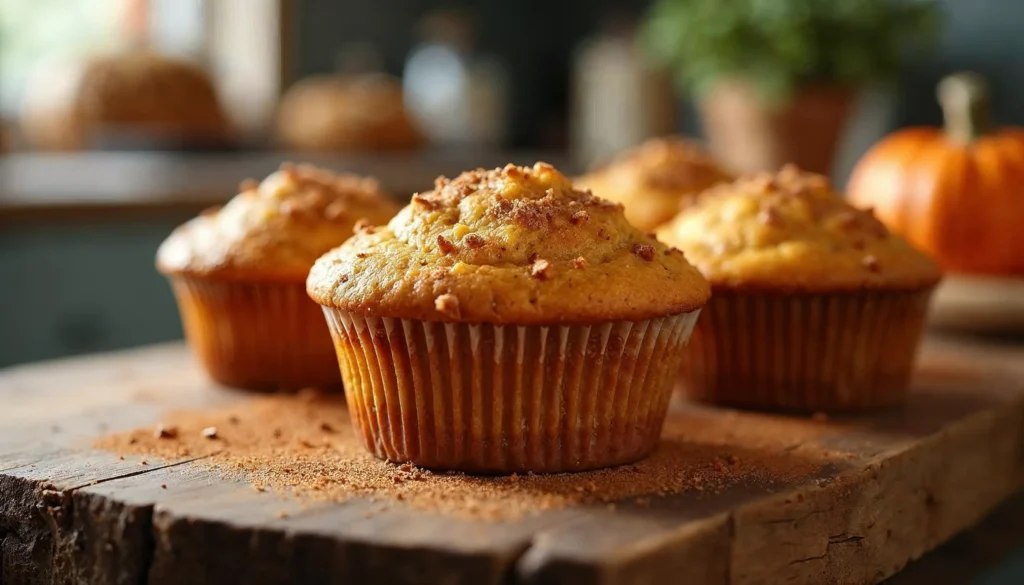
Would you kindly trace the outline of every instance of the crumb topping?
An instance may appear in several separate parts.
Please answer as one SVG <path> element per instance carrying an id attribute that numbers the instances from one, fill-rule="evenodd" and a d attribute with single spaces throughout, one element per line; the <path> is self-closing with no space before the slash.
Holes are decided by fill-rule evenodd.
<path id="1" fill-rule="evenodd" d="M 461 315 L 458 297 L 451 294 L 442 294 L 435 299 L 435 309 L 446 316 L 457 320 Z"/>
<path id="2" fill-rule="evenodd" d="M 432 191 L 419 193 L 387 226 L 372 233 L 360 233 L 317 263 L 306 284 L 312 298 L 331 306 L 387 305 L 390 314 L 415 312 L 407 305 L 430 306 L 429 314 L 436 314 L 435 301 L 438 294 L 453 294 L 460 300 L 462 317 L 481 312 L 496 320 L 504 319 L 499 313 L 531 312 L 530 319 L 543 319 L 539 307 L 556 307 L 551 303 L 537 303 L 538 299 L 561 294 L 570 303 L 570 295 L 589 295 L 591 299 L 604 295 L 623 297 L 602 307 L 621 307 L 625 314 L 668 303 L 678 307 L 701 305 L 706 295 L 706 283 L 682 257 L 662 254 L 666 246 L 627 223 L 620 204 L 601 199 L 587 189 L 580 189 L 548 163 L 538 163 L 530 167 L 507 166 L 491 170 L 472 170 L 451 179 L 437 177 Z M 590 268 L 589 275 L 631 273 L 623 283 L 597 290 L 580 281 L 582 265 Z M 470 303 L 468 296 L 488 296 L 482 309 Z M 673 293 L 654 299 L 654 291 L 673 286 Z M 338 286 L 337 275 L 352 274 L 347 286 Z M 642 294 L 633 290 L 647 279 L 650 285 Z M 580 301 L 572 313 L 586 312 Z M 359 255 L 372 250 L 370 259 Z"/>
<path id="3" fill-rule="evenodd" d="M 936 283 L 941 274 L 934 262 L 891 233 L 870 211 L 853 207 L 834 191 L 825 177 L 788 165 L 776 173 L 755 174 L 708 190 L 658 232 L 661 238 L 684 249 L 689 257 L 712 282 L 720 286 L 732 286 L 740 283 L 801 288 L 871 288 L 924 286 Z"/>
<path id="4" fill-rule="evenodd" d="M 655 255 L 655 251 L 653 246 L 645 244 L 634 244 L 632 248 L 632 252 L 647 261 L 652 261 Z"/>
<path id="5" fill-rule="evenodd" d="M 622 203 L 627 217 L 633 224 L 643 229 L 652 229 L 667 221 L 695 195 L 716 184 L 730 180 L 729 174 L 719 167 L 715 160 L 695 143 L 676 137 L 662 137 L 648 140 L 635 148 L 624 152 L 577 180 L 577 184 L 593 189 L 597 195 Z"/>
<path id="6" fill-rule="evenodd" d="M 531 275 L 542 280 L 547 279 L 551 266 L 547 260 L 539 259 L 533 263 L 531 270 Z"/>
<path id="7" fill-rule="evenodd" d="M 223 206 L 207 212 L 181 226 L 164 242 L 158 254 L 158 266 L 167 273 L 215 274 L 225 277 L 256 280 L 285 278 L 301 281 L 318 256 L 347 240 L 351 233 L 372 234 L 375 226 L 386 223 L 398 209 L 376 180 L 353 175 L 337 174 L 311 166 L 286 163 L 260 183 L 250 180 L 241 182 L 242 191 Z"/>

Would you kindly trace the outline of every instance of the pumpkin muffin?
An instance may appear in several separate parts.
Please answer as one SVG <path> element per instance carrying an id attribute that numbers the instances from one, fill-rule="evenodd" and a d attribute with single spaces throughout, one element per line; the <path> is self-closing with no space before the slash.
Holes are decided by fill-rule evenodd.
<path id="1" fill-rule="evenodd" d="M 591 189 L 597 196 L 624 204 L 626 218 L 634 225 L 643 230 L 654 229 L 674 217 L 684 205 L 700 192 L 719 183 L 729 181 L 733 178 L 720 168 L 713 159 L 695 144 L 679 138 L 655 138 L 623 153 L 608 163 L 575 181 L 579 187 Z"/>
<path id="2" fill-rule="evenodd" d="M 168 276 L 177 297 L 187 339 L 196 354 L 214 379 L 227 385 L 259 390 L 339 386 L 341 379 L 331 340 L 320 308 L 306 297 L 304 283 L 310 267 L 319 256 L 348 239 L 359 222 L 374 224 L 387 221 L 399 208 L 372 179 L 335 174 L 309 166 L 286 165 L 260 183 L 250 182 L 242 185 L 242 192 L 221 208 L 211 210 L 177 228 L 158 250 L 157 267 Z"/>
<path id="3" fill-rule="evenodd" d="M 214 83 L 207 71 L 197 64 L 167 55 L 143 51 L 98 55 L 79 61 L 58 61 L 40 66 L 33 74 L 26 89 L 21 121 L 23 134 L 32 146 L 49 150 L 79 150 L 127 140 L 129 144 L 202 148 L 230 146 L 236 137 L 220 100 Z"/>
<path id="4" fill-rule="evenodd" d="M 356 76 L 331 75 L 308 77 L 293 85 L 281 99 L 276 120 L 277 139 L 286 147 L 306 151 L 400 151 L 416 149 L 424 144 L 424 138 L 405 108 L 400 80 L 381 74 Z"/>
<path id="5" fill-rule="evenodd" d="M 926 316 L 929 299 L 942 274 L 933 261 L 887 230 L 871 211 L 854 208 L 833 192 L 826 178 L 788 166 L 778 173 L 749 177 L 710 190 L 658 232 L 662 240 L 680 247 L 711 283 L 715 295 L 705 311 L 683 362 L 681 386 L 687 395 L 701 400 L 747 407 L 817 411 L 846 411 L 870 409 L 903 402 Z"/>
<path id="6" fill-rule="evenodd" d="M 452 180 L 438 178 L 432 191 L 419 194 L 386 226 L 366 229 L 316 262 L 307 281 L 308 294 L 326 309 L 342 369 L 350 412 L 367 448 L 380 457 L 435 468 L 482 472 L 550 472 L 598 468 L 634 461 L 646 456 L 657 444 L 683 349 L 710 287 L 679 251 L 668 247 L 627 223 L 619 206 L 577 188 L 549 164 L 467 172 Z"/>

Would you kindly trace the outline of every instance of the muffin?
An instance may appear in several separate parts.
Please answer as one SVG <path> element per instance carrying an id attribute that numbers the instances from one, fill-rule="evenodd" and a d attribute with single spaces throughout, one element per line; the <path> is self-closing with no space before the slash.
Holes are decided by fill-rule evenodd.
<path id="1" fill-rule="evenodd" d="M 183 146 L 224 146 L 231 140 L 231 129 L 210 76 L 197 64 L 164 55 L 141 52 L 99 56 L 81 61 L 55 62 L 36 71 L 26 89 L 22 120 L 23 135 L 33 147 L 51 150 L 76 150 L 124 139 L 137 143 Z"/>
<path id="2" fill-rule="evenodd" d="M 399 81 L 391 77 L 379 74 L 358 76 L 314 76 L 298 82 L 286 92 L 279 105 L 276 126 L 277 139 L 288 148 L 307 151 L 394 151 L 414 149 L 423 143 L 423 137 L 405 109 L 402 88 Z"/>
<path id="3" fill-rule="evenodd" d="M 466 172 L 452 180 L 438 178 L 432 191 L 419 194 L 386 226 L 367 229 L 316 261 L 307 280 L 307 293 L 325 308 L 341 366 L 351 417 L 367 448 L 378 456 L 432 468 L 484 472 L 553 472 L 598 468 L 634 461 L 646 456 L 657 444 L 683 348 L 710 287 L 681 254 L 627 223 L 619 206 L 577 188 L 549 164 L 532 166 Z"/>
<path id="4" fill-rule="evenodd" d="M 261 183 L 242 184 L 242 192 L 221 208 L 208 211 L 176 229 L 160 247 L 157 256 L 157 268 L 168 276 L 177 298 L 186 336 L 193 350 L 213 378 L 226 385 L 257 390 L 296 389 L 308 386 L 337 387 L 341 381 L 333 346 L 320 308 L 306 297 L 304 283 L 310 267 L 319 256 L 348 239 L 361 223 L 377 224 L 387 221 L 399 209 L 372 179 L 337 174 L 307 166 L 284 165 Z"/>
<path id="5" fill-rule="evenodd" d="M 636 148 L 623 153 L 605 165 L 575 180 L 578 187 L 590 189 L 598 196 L 624 204 L 626 219 L 642 230 L 654 229 L 674 217 L 695 195 L 715 185 L 732 179 L 714 160 L 695 144 L 679 138 L 658 138 L 649 140 Z"/>
<path id="6" fill-rule="evenodd" d="M 750 177 L 712 189 L 658 232 L 663 240 L 679 247 L 712 284 L 713 298 L 704 313 L 682 363 L 681 387 L 688 396 L 704 401 L 753 408 L 813 411 L 850 411 L 875 409 L 904 401 L 930 298 L 942 275 L 936 263 L 887 230 L 868 210 L 855 209 L 834 193 L 825 178 L 790 166 L 777 173 Z"/>

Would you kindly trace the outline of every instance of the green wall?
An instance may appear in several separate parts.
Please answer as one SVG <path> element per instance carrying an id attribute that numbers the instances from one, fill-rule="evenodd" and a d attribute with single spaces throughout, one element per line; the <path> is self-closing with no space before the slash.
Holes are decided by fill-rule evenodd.
<path id="1" fill-rule="evenodd" d="M 180 219 L 158 221 L 85 225 L 48 225 L 19 228 L 4 227 L 0 233 L 0 367 L 26 362 L 82 353 L 107 350 L 180 338 L 181 329 L 174 300 L 166 281 L 155 271 L 153 264 L 156 248 Z"/>

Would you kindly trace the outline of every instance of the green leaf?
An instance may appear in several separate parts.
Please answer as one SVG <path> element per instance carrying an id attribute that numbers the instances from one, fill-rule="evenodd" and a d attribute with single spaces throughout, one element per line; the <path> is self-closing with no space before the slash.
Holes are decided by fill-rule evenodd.
<path id="1" fill-rule="evenodd" d="M 783 100 L 807 80 L 839 84 L 857 84 L 886 79 L 895 74 L 908 54 L 930 48 L 942 22 L 937 0 L 655 0 L 643 22 L 640 41 L 643 49 L 653 61 L 674 71 L 678 84 L 700 95 L 707 91 L 718 79 L 741 76 L 768 100 Z"/>

